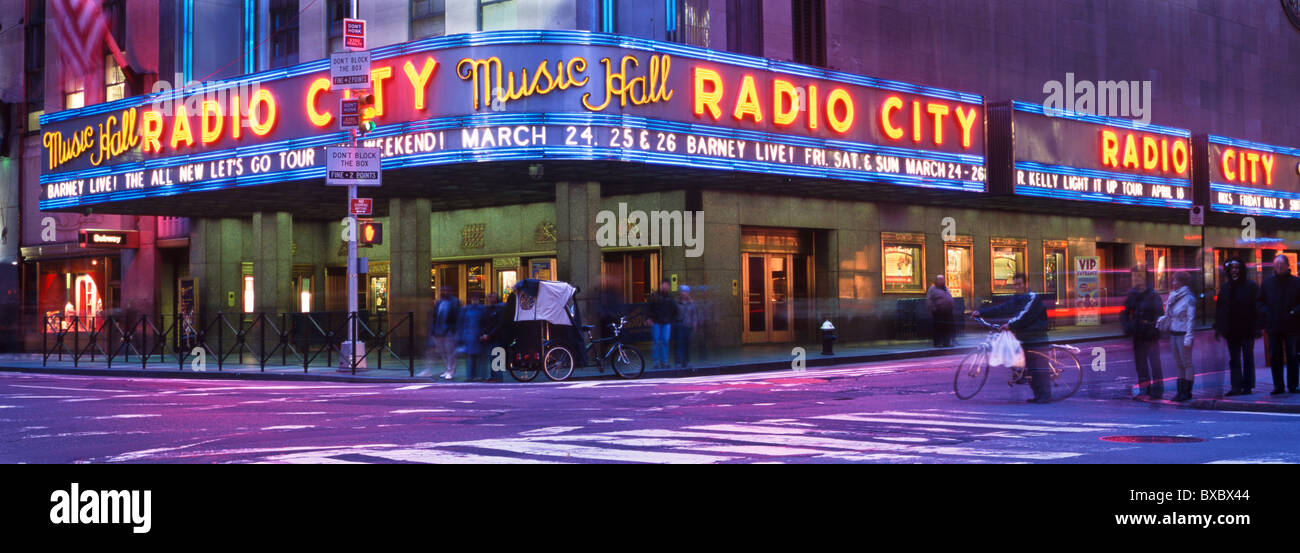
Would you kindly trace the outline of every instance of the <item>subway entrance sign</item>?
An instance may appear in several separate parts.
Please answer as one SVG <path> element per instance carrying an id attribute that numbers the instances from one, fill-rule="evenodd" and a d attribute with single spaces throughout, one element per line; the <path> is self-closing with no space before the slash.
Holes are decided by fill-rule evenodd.
<path id="1" fill-rule="evenodd" d="M 326 149 L 327 165 L 326 184 L 336 186 L 381 186 L 380 148 L 330 147 Z"/>

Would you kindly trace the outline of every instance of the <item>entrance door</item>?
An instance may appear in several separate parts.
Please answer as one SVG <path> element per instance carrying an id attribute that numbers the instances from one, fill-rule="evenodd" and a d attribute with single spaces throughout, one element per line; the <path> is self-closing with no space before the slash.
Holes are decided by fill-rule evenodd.
<path id="1" fill-rule="evenodd" d="M 793 339 L 793 302 L 791 296 L 793 261 L 791 254 L 742 253 L 742 281 L 744 285 L 744 342 L 787 342 Z"/>

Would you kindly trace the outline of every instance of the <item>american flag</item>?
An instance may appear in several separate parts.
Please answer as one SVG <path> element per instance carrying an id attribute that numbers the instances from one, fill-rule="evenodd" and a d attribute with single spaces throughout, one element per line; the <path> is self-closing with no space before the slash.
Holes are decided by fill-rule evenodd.
<path id="1" fill-rule="evenodd" d="M 98 60 L 102 53 L 102 44 L 106 41 L 118 64 L 124 68 L 130 68 L 110 31 L 100 0 L 49 0 L 52 14 L 51 19 L 63 77 L 66 80 L 78 79 L 87 74 L 99 64 Z"/>

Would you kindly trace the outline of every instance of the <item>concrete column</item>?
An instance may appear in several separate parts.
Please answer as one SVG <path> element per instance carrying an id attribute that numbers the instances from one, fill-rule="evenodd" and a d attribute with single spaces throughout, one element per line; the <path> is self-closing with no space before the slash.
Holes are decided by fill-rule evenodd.
<path id="1" fill-rule="evenodd" d="M 585 319 L 591 319 L 595 307 L 596 291 L 600 281 L 601 265 L 601 248 L 596 242 L 596 216 L 600 208 L 600 184 L 595 182 L 561 182 L 556 184 L 556 197 L 555 206 L 557 266 L 558 278 L 580 288 L 579 305 Z"/>
<path id="2" fill-rule="evenodd" d="M 419 338 L 428 334 L 428 313 L 431 309 L 433 296 L 430 286 L 430 276 L 432 252 L 431 217 L 431 201 L 426 198 L 396 198 L 389 200 L 389 224 L 385 230 L 385 242 L 389 244 L 390 258 L 390 316 L 395 322 L 409 312 L 414 312 L 415 348 L 423 352 L 424 340 Z"/>
<path id="3" fill-rule="evenodd" d="M 193 219 L 192 223 L 190 257 L 191 275 L 198 279 L 197 285 L 200 322 L 205 323 L 219 312 L 236 313 L 242 309 L 242 285 L 240 272 L 241 268 L 243 235 L 239 219 Z M 235 306 L 229 306 L 228 296 L 232 292 L 235 296 Z"/>
<path id="4" fill-rule="evenodd" d="M 293 215 L 286 212 L 258 212 L 253 214 L 252 234 L 254 285 L 254 303 L 256 311 L 270 314 L 295 311 L 296 298 L 293 297 L 292 274 Z"/>
<path id="5" fill-rule="evenodd" d="M 156 218 L 151 216 L 136 217 L 139 236 L 139 249 L 123 250 L 121 258 L 122 264 L 122 295 L 121 302 L 122 312 L 131 316 L 133 321 L 137 320 L 138 316 L 144 314 L 153 316 L 158 314 L 159 268 L 158 251 L 156 245 Z"/>

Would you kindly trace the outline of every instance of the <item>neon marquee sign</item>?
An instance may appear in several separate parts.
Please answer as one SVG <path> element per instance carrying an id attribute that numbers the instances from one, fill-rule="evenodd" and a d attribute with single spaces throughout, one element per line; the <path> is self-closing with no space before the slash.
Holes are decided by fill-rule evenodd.
<path id="1" fill-rule="evenodd" d="M 1287 218 L 1300 218 L 1300 149 L 1282 147 L 1208 134 L 1201 145 L 1205 149 L 1197 154 L 1206 161 L 1209 184 L 1209 204 L 1212 211 L 1247 215 L 1258 215 Z"/>
<path id="2" fill-rule="evenodd" d="M 984 191 L 984 116 L 981 96 L 652 41 L 568 31 L 509 31 L 434 38 L 372 50 L 373 115 L 379 127 L 366 141 L 388 144 L 382 166 L 392 168 L 513 159 L 603 159 L 977 191 Z M 196 88 L 169 110 L 158 108 L 159 93 L 42 116 L 44 151 L 42 209 L 56 209 L 135 198 L 315 178 L 323 175 L 322 147 L 345 142 L 347 134 L 334 128 L 339 93 L 329 91 L 327 59 Z M 238 86 L 242 92 L 219 98 L 201 95 Z"/>
<path id="3" fill-rule="evenodd" d="M 1009 153 L 1014 163 L 1010 192 L 1019 195 L 1120 204 L 1188 208 L 1193 204 L 1190 131 L 1121 119 L 1078 114 L 1059 110 L 1046 110 L 1040 105 L 1022 102 L 1013 102 L 1000 110 L 995 132 L 1009 139 L 1014 124 L 1014 142 Z"/>

